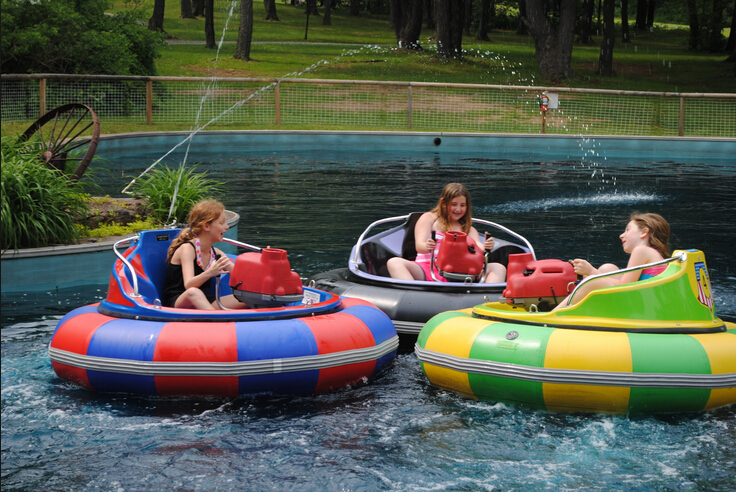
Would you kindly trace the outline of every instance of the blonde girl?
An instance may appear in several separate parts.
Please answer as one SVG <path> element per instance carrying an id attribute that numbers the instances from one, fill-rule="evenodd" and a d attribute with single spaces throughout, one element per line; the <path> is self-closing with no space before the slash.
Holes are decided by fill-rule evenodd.
<path id="1" fill-rule="evenodd" d="M 189 213 L 189 227 L 184 228 L 168 249 L 167 270 L 164 291 L 164 305 L 169 307 L 211 310 L 219 308 L 216 299 L 210 294 L 212 277 L 231 272 L 234 263 L 220 250 L 212 245 L 223 240 L 225 232 L 229 229 L 223 204 L 215 200 L 205 200 L 196 204 Z M 220 299 L 224 307 L 232 309 L 248 307 L 229 294 Z"/>
<path id="2" fill-rule="evenodd" d="M 437 256 L 441 242 L 448 231 L 461 231 L 465 233 L 477 243 L 480 248 L 487 249 L 492 249 L 495 242 L 492 237 L 487 238 L 485 242 L 481 242 L 478 231 L 472 225 L 472 207 L 469 193 L 466 187 L 459 183 L 450 183 L 444 187 L 436 207 L 432 210 L 424 213 L 418 220 L 415 227 L 415 244 L 417 255 L 415 262 L 399 257 L 394 257 L 388 260 L 387 266 L 389 273 L 392 278 L 408 280 L 433 280 L 430 269 L 432 251 Z M 489 270 L 484 281 L 488 283 L 504 282 L 506 275 L 506 268 L 500 263 L 491 263 L 487 266 Z M 442 281 L 446 280 L 435 271 L 435 276 Z"/>

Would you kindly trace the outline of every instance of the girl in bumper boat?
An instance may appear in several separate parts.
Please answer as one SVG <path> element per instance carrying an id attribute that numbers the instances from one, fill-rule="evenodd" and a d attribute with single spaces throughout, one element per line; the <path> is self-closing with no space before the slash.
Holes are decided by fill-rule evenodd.
<path id="1" fill-rule="evenodd" d="M 412 261 L 399 257 L 394 257 L 388 260 L 387 267 L 391 277 L 406 280 L 419 280 L 434 281 L 430 268 L 432 252 L 437 255 L 442 241 L 447 231 L 462 231 L 476 242 L 479 248 L 490 250 L 494 248 L 494 238 L 488 237 L 482 243 L 478 232 L 472 225 L 472 209 L 469 192 L 465 186 L 459 183 L 451 183 L 445 186 L 437 204 L 433 210 L 426 212 L 418 219 L 415 229 L 415 245 L 417 253 L 416 260 Z M 499 263 L 490 263 L 487 268 L 487 273 L 484 282 L 489 283 L 503 282 L 506 278 L 506 267 Z M 442 281 L 447 282 L 439 273 L 435 264 L 435 277 Z"/>
<path id="2" fill-rule="evenodd" d="M 179 236 L 173 240 L 168 252 L 166 277 L 164 291 L 164 305 L 170 307 L 210 310 L 219 309 L 216 299 L 208 293 L 212 278 L 230 272 L 234 266 L 232 260 L 212 244 L 222 241 L 228 228 L 224 204 L 214 200 L 205 200 L 196 204 L 189 213 L 189 227 L 182 230 Z M 240 302 L 231 294 L 220 299 L 224 307 L 231 309 L 241 309 L 249 307 Z"/>
<path id="3" fill-rule="evenodd" d="M 624 251 L 631 254 L 626 268 L 630 268 L 662 260 L 670 256 L 669 247 L 670 226 L 662 216 L 652 213 L 634 213 L 620 237 Z M 594 280 L 581 286 L 580 291 L 573 299 L 573 305 L 584 299 L 587 294 L 596 289 L 635 282 L 656 276 L 666 270 L 666 264 L 641 270 L 637 270 L 614 276 Z M 602 264 L 597 270 L 587 260 L 579 259 L 571 260 L 575 273 L 584 277 L 619 270 L 617 266 L 611 263 Z M 566 298 L 554 310 L 568 306 Z"/>

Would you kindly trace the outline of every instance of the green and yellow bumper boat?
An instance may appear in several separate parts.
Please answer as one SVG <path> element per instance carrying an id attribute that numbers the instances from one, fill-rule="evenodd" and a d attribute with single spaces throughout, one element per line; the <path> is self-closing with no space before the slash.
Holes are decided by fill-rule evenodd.
<path id="1" fill-rule="evenodd" d="M 543 312 L 508 302 L 490 302 L 468 309 L 441 313 L 429 320 L 420 332 L 415 350 L 424 371 L 432 384 L 475 399 L 511 403 L 554 411 L 575 412 L 640 413 L 687 412 L 705 411 L 736 403 L 736 325 L 717 318 L 704 254 L 697 250 L 677 251 L 667 260 L 667 269 L 655 277 L 638 282 L 595 290 L 579 302 L 551 312 Z"/>

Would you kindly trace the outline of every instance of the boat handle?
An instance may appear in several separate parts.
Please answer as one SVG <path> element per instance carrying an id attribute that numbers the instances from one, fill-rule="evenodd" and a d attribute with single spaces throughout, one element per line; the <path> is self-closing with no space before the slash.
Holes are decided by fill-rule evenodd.
<path id="1" fill-rule="evenodd" d="M 359 258 L 360 254 L 360 248 L 367 233 L 374 227 L 381 224 L 394 221 L 401 220 L 401 219 L 405 220 L 409 218 L 410 214 L 407 215 L 381 219 L 370 224 L 361 235 L 358 239 L 355 248 L 355 255 L 352 262 L 357 262 Z"/>
<path id="2" fill-rule="evenodd" d="M 533 256 L 533 260 L 536 260 L 536 254 L 531 244 L 525 237 L 506 227 L 494 222 L 488 221 L 483 219 L 479 219 L 473 218 L 472 222 L 487 225 L 498 229 L 505 232 L 511 236 L 516 238 L 521 241 L 526 245 L 530 252 Z"/>
<path id="3" fill-rule="evenodd" d="M 119 252 L 117 248 L 119 245 L 138 241 L 141 235 L 137 234 L 136 235 L 126 238 L 121 239 L 113 244 L 113 250 L 115 254 L 123 263 L 128 269 L 131 273 L 132 277 L 134 291 L 131 297 L 137 298 L 141 297 L 138 290 L 138 282 L 137 275 L 134 269 L 128 260 Z"/>
<path id="4" fill-rule="evenodd" d="M 572 301 L 574 296 L 581 286 L 593 280 L 610 276 L 618 275 L 629 272 L 641 270 L 656 266 L 667 264 L 674 261 L 684 262 L 687 258 L 687 254 L 684 252 L 680 252 L 669 258 L 646 264 L 605 273 L 589 276 L 582 280 L 575 288 L 569 296 L 566 307 L 572 305 Z"/>

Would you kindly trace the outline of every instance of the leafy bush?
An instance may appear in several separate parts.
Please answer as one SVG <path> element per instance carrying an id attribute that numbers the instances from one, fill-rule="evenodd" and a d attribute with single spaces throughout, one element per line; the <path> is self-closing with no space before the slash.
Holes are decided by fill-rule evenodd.
<path id="1" fill-rule="evenodd" d="M 185 168 L 181 165 L 176 170 L 165 166 L 155 168 L 143 179 L 134 183 L 130 190 L 136 195 L 147 198 L 153 217 L 160 222 L 165 223 L 175 220 L 179 223 L 187 223 L 188 215 L 193 205 L 220 192 L 221 183 L 207 178 L 205 173 L 196 173 L 196 165 L 189 165 Z M 176 202 L 171 218 L 169 212 L 174 196 L 176 190 Z"/>
<path id="2" fill-rule="evenodd" d="M 38 160 L 37 153 L 26 147 L 18 145 L 9 137 L 2 140 L 2 152 L 1 183 L 2 191 L 1 230 L 2 234 L 0 239 L 2 250 L 17 249 L 24 247 L 43 247 L 52 244 L 66 244 L 79 240 L 79 233 L 75 223 L 86 217 L 88 209 L 87 202 L 88 197 L 83 191 L 82 184 L 68 180 L 59 172 L 48 168 Z"/>
<path id="3" fill-rule="evenodd" d="M 164 43 L 162 34 L 152 32 L 140 24 L 133 13 L 125 12 L 110 16 L 105 14 L 108 0 L 2 0 L 2 31 L 0 59 L 3 73 L 52 73 L 130 75 L 156 75 L 154 59 L 159 56 L 158 49 Z"/>

